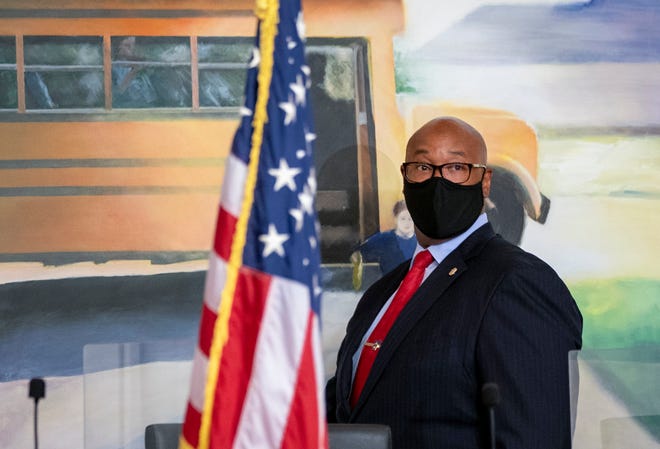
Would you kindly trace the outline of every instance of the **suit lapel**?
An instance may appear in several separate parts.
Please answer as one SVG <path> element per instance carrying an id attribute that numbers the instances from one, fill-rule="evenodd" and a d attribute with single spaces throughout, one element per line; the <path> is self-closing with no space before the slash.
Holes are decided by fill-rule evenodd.
<path id="1" fill-rule="evenodd" d="M 352 412 L 352 416 L 356 415 L 388 364 L 390 360 L 403 340 L 422 318 L 428 310 L 432 306 L 440 299 L 443 294 L 461 275 L 467 271 L 469 259 L 478 254 L 486 243 L 495 235 L 490 225 L 486 224 L 474 233 L 454 251 L 447 256 L 424 282 L 401 312 L 388 334 L 373 365 L 359 400 Z M 378 312 L 380 307 L 357 338 L 359 342 Z M 357 348 L 356 344 L 349 355 L 351 358 Z M 405 275 L 405 271 L 395 286 L 396 288 Z M 351 375 L 349 370 L 348 375 L 350 381 Z M 350 369 L 350 359 L 348 364 Z M 389 298 L 390 294 L 385 299 Z"/>

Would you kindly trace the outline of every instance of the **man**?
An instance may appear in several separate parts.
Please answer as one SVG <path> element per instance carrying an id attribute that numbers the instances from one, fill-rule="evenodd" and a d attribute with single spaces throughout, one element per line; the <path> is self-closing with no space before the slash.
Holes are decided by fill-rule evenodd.
<path id="1" fill-rule="evenodd" d="M 410 138 L 406 150 L 406 161 L 402 166 L 405 199 L 415 225 L 418 245 L 412 268 L 408 260 L 367 289 L 348 324 L 347 333 L 338 354 L 336 375 L 326 385 L 329 422 L 380 423 L 391 426 L 394 449 L 489 448 L 488 410 L 481 403 L 481 387 L 486 383 L 498 384 L 501 400 L 496 409 L 497 448 L 518 449 L 561 449 L 570 447 L 568 351 L 581 348 L 582 317 L 566 286 L 547 264 L 495 235 L 483 211 L 484 198 L 488 197 L 492 173 L 486 166 L 486 146 L 480 133 L 460 119 L 445 117 L 429 121 Z M 415 291 L 408 300 L 405 293 L 395 294 L 397 289 Z M 425 258 L 428 268 L 416 262 Z"/>

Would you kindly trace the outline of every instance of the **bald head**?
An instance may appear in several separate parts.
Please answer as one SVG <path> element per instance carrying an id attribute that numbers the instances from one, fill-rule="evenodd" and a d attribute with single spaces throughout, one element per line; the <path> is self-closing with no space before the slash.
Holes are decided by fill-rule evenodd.
<path id="1" fill-rule="evenodd" d="M 481 134 L 473 127 L 461 119 L 454 117 L 438 117 L 426 123 L 411 136 L 406 147 L 405 162 L 421 162 L 437 166 L 456 162 L 487 165 L 487 150 L 485 142 Z M 490 192 L 490 186 L 492 175 L 492 169 L 483 170 L 471 170 L 470 178 L 462 184 L 469 185 L 482 182 L 483 195 L 486 199 Z M 435 176 L 440 176 L 438 171 Z"/>
<path id="2" fill-rule="evenodd" d="M 485 142 L 481 134 L 473 127 L 462 120 L 455 117 L 439 117 L 430 121 L 417 130 L 410 138 L 407 145 L 405 161 L 409 163 L 420 163 L 434 166 L 431 176 L 440 177 L 442 173 L 439 167 L 457 163 L 472 164 L 467 179 L 459 184 L 466 186 L 481 184 L 482 197 L 486 199 L 489 195 L 492 176 L 492 170 L 486 167 L 487 161 L 487 151 Z M 416 233 L 418 242 L 424 247 L 441 242 L 442 240 L 425 234 L 419 229 L 420 225 L 416 222 Z M 401 172 L 404 179 L 404 195 L 406 195 L 406 188 L 411 186 L 407 180 L 405 164 L 401 168 Z M 417 209 L 418 219 L 424 221 L 422 209 Z M 414 221 L 415 217 L 410 204 L 407 204 Z M 429 204 L 429 210 L 433 209 L 433 205 Z M 425 181 L 412 181 L 421 183 Z"/>
<path id="3" fill-rule="evenodd" d="M 487 150 L 485 142 L 481 134 L 473 127 L 464 121 L 455 117 L 438 117 L 426 123 L 410 137 L 406 150 L 406 161 L 414 161 L 414 157 L 439 151 L 450 158 L 444 162 L 466 162 L 486 164 L 487 160 Z"/>

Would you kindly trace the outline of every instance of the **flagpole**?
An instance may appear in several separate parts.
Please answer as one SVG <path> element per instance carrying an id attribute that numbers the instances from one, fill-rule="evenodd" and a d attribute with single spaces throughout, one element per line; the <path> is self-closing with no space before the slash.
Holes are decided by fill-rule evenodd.
<path id="1" fill-rule="evenodd" d="M 255 13 L 259 20 L 260 41 L 259 48 L 261 59 L 257 77 L 258 81 L 258 89 L 252 125 L 253 131 L 251 142 L 250 157 L 241 210 L 233 237 L 230 256 L 227 268 L 227 279 L 221 295 L 220 307 L 214 329 L 214 337 L 210 350 L 205 391 L 204 407 L 200 424 L 198 449 L 209 449 L 210 431 L 220 365 L 223 350 L 228 338 L 228 324 L 235 293 L 239 269 L 242 264 L 242 256 L 246 240 L 247 226 L 253 202 L 263 135 L 264 126 L 268 119 L 267 110 L 274 61 L 273 57 L 275 37 L 277 32 L 279 0 L 256 0 Z"/>

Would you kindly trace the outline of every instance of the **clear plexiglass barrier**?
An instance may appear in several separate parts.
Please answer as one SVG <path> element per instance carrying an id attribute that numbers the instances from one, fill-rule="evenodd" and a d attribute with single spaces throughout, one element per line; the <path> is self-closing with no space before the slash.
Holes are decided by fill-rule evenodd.
<path id="1" fill-rule="evenodd" d="M 144 432 L 147 425 L 155 423 L 181 423 L 183 419 L 187 402 L 195 340 L 165 340 L 150 342 L 85 345 L 83 354 L 84 386 L 84 449 L 144 449 Z"/>
<path id="2" fill-rule="evenodd" d="M 571 417 L 573 425 L 573 449 L 660 449 L 660 346 L 646 346 L 633 348 L 572 351 L 569 354 L 569 372 L 571 383 Z"/>

